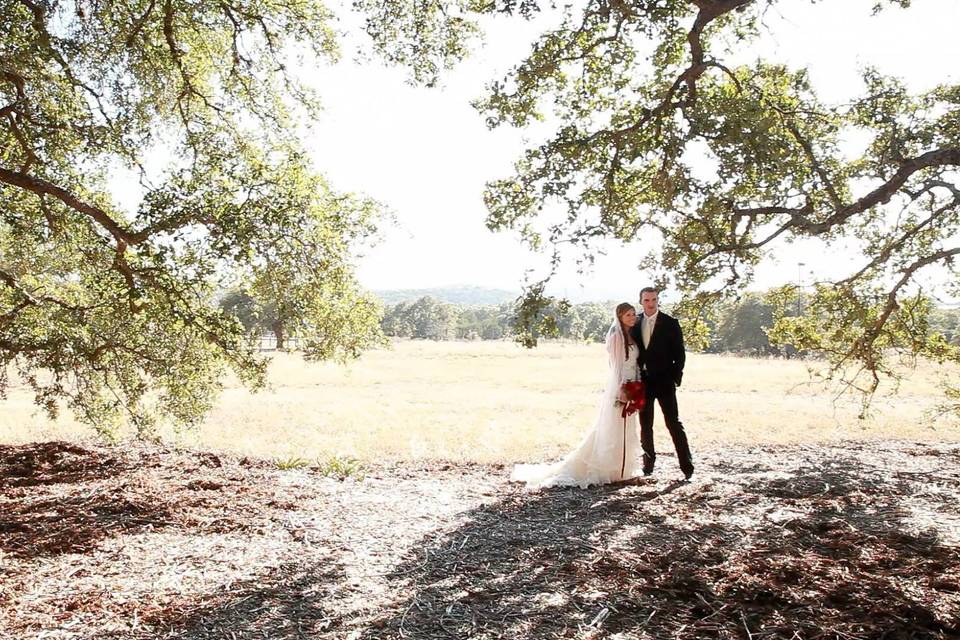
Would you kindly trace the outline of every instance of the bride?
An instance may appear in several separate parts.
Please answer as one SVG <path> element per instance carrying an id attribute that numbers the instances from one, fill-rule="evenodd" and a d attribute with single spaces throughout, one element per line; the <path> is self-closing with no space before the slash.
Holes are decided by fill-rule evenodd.
<path id="1" fill-rule="evenodd" d="M 562 460 L 553 464 L 524 464 L 516 465 L 511 476 L 512 481 L 525 482 L 528 488 L 539 488 L 555 486 L 575 486 L 584 487 L 629 479 L 637 475 L 640 469 L 638 457 L 639 447 L 637 434 L 638 418 L 636 412 L 623 419 L 621 412 L 624 397 L 621 388 L 625 381 L 638 379 L 637 362 L 639 350 L 629 332 L 637 320 L 636 309 L 628 303 L 621 303 L 616 307 L 615 316 L 606 336 L 606 347 L 609 369 L 605 388 L 601 398 L 596 422 L 577 447 Z"/>

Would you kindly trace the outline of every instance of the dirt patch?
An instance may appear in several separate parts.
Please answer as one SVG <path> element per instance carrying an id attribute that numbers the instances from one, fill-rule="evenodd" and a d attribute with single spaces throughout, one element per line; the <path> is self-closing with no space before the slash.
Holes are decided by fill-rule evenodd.
<path id="1" fill-rule="evenodd" d="M 664 456 L 653 478 L 615 486 L 530 492 L 507 482 L 508 468 L 476 465 L 406 464 L 370 469 L 362 480 L 329 478 L 312 469 L 281 471 L 266 463 L 211 454 L 148 448 L 95 448 L 53 442 L 0 449 L 0 638 L 201 638 L 748 638 L 945 638 L 960 635 L 960 444 L 850 443 L 840 445 L 716 449 L 698 456 L 698 471 L 691 483 L 680 482 L 675 460 Z"/>

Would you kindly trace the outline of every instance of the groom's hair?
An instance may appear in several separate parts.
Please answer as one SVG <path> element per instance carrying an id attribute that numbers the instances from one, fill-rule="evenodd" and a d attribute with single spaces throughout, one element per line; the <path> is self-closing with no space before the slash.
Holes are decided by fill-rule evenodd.
<path id="1" fill-rule="evenodd" d="M 656 287 L 648 286 L 641 289 L 639 295 L 642 300 L 642 298 L 644 293 L 653 293 L 659 296 L 659 291 Z"/>

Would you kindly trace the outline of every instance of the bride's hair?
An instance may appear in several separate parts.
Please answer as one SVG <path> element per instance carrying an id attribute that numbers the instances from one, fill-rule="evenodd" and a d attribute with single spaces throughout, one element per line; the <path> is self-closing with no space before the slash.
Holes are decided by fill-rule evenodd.
<path id="1" fill-rule="evenodd" d="M 636 310 L 634 306 L 626 301 L 617 305 L 615 312 L 618 325 L 623 337 L 625 354 L 625 360 L 629 359 L 629 337 L 628 332 L 621 319 L 623 314 L 630 310 Z"/>

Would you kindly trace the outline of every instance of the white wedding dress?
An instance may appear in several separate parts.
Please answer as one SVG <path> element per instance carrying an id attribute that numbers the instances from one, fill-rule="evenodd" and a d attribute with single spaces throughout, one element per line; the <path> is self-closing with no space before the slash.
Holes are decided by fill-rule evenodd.
<path id="1" fill-rule="evenodd" d="M 629 345 L 629 352 L 625 355 L 623 336 L 619 328 L 619 323 L 616 319 L 607 334 L 606 345 L 609 368 L 605 388 L 600 400 L 596 422 L 577 447 L 562 460 L 552 464 L 521 464 L 514 466 L 511 481 L 524 482 L 531 489 L 558 486 L 578 486 L 582 488 L 592 485 L 614 482 L 637 476 L 643 467 L 639 457 L 638 414 L 634 413 L 624 420 L 621 414 L 622 406 L 616 403 L 623 382 L 637 379 L 637 367 L 638 347 L 634 344 Z"/>

